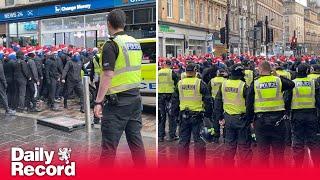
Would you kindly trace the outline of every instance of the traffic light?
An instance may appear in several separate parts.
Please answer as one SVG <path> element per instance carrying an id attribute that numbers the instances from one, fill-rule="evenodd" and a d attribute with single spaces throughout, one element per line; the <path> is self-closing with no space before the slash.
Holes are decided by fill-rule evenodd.
<path id="1" fill-rule="evenodd" d="M 268 43 L 273 43 L 273 37 L 274 39 L 273 35 L 274 37 L 274 32 L 272 28 L 268 28 L 268 38 L 267 36 L 268 40 L 267 38 Z"/>
<path id="2" fill-rule="evenodd" d="M 262 21 L 258 21 L 255 27 L 258 28 L 258 29 L 260 33 L 260 35 L 257 34 L 258 37 L 260 37 L 260 42 L 263 43 L 263 22 Z"/>
<path id="3" fill-rule="evenodd" d="M 220 42 L 223 44 L 227 43 L 226 42 L 226 28 L 224 27 L 220 29 Z"/>
<path id="4" fill-rule="evenodd" d="M 295 50 L 297 47 L 297 38 L 295 37 L 293 37 L 291 41 L 291 48 L 290 46 L 291 50 Z"/>

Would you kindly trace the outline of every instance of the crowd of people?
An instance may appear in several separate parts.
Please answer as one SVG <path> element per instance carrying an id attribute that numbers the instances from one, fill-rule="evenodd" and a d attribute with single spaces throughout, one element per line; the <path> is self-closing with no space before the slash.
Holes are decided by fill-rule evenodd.
<path id="1" fill-rule="evenodd" d="M 99 77 L 98 73 L 93 70 L 100 66 L 99 61 L 100 56 L 97 48 L 86 49 L 63 45 L 55 46 L 32 46 L 22 47 L 14 43 L 10 48 L 0 47 L 0 96 L 7 115 L 15 115 L 16 112 L 39 112 L 42 110 L 38 107 L 39 101 L 45 101 L 50 109 L 54 111 L 59 111 L 58 104 L 63 100 L 64 108 L 68 108 L 68 100 L 74 93 L 80 100 L 80 111 L 84 113 L 83 105 L 82 76 L 85 74 L 89 75 L 93 81 L 98 82 Z"/>
<path id="2" fill-rule="evenodd" d="M 310 157 L 315 167 L 319 167 L 320 161 L 320 155 L 319 142 L 316 135 L 319 131 L 320 87 L 320 57 L 314 56 L 275 56 L 269 57 L 242 55 L 238 56 L 234 55 L 215 57 L 209 54 L 201 56 L 182 56 L 170 58 L 159 58 L 159 83 L 158 87 L 159 121 L 159 132 L 158 137 L 160 142 L 165 141 L 166 133 L 165 129 L 167 118 L 169 123 L 169 130 L 167 141 L 179 140 L 178 147 L 178 158 L 180 165 L 187 166 L 189 158 L 189 149 L 191 137 L 193 137 L 195 162 L 195 166 L 204 166 L 206 158 L 206 143 L 219 143 L 223 137 L 225 143 L 223 157 L 224 166 L 250 167 L 253 155 L 252 148 L 253 141 L 257 146 L 257 157 L 260 166 L 269 167 L 270 150 L 273 152 L 273 166 L 278 167 L 285 167 L 285 147 L 292 147 L 295 167 L 303 167 L 305 152 L 305 145 L 310 151 Z M 238 151 L 238 160 L 234 157 Z M 222 130 L 224 136 L 220 137 Z"/>

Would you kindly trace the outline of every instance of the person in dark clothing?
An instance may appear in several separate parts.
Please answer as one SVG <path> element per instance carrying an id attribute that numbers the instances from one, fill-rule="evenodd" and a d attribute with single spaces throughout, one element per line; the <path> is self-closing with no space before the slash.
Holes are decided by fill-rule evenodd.
<path id="1" fill-rule="evenodd" d="M 180 81 L 179 82 L 174 94 L 173 95 L 173 101 L 172 110 L 174 116 L 180 116 L 179 140 L 178 149 L 178 157 L 179 165 L 184 166 L 184 167 L 188 166 L 189 156 L 189 148 L 192 134 L 195 143 L 194 148 L 195 166 L 200 167 L 205 167 L 206 147 L 205 143 L 200 136 L 200 132 L 204 125 L 204 121 L 207 122 L 211 118 L 212 110 L 212 99 L 209 91 L 207 86 L 204 81 L 195 77 L 196 75 L 196 65 L 192 64 L 189 64 L 186 69 L 187 77 Z"/>
<path id="2" fill-rule="evenodd" d="M 58 108 L 55 102 L 55 96 L 56 92 L 57 82 L 60 81 L 60 75 L 58 69 L 58 64 L 56 60 L 53 56 L 54 55 L 48 55 L 47 59 L 45 63 L 45 81 L 46 81 L 49 93 L 48 98 L 48 105 L 51 110 L 56 111 L 58 110 Z"/>
<path id="3" fill-rule="evenodd" d="M 37 100 L 40 99 L 41 95 L 42 88 L 44 81 L 44 63 L 43 58 L 40 58 L 40 56 L 35 56 L 34 59 L 35 64 L 37 69 L 39 81 L 39 84 L 37 86 Z"/>
<path id="4" fill-rule="evenodd" d="M 26 56 L 26 60 L 28 67 L 29 74 L 31 74 L 31 81 L 30 79 L 27 83 L 26 100 L 26 105 L 29 111 L 32 112 L 40 112 L 40 109 L 37 108 L 36 97 L 37 88 L 40 83 L 40 81 L 38 75 L 37 67 L 33 59 L 35 55 L 36 54 L 30 53 L 29 53 L 27 58 Z"/>
<path id="5" fill-rule="evenodd" d="M 239 159 L 238 163 L 237 163 L 239 167 L 250 167 L 252 158 L 251 142 L 251 138 L 250 129 L 251 120 L 246 117 L 246 103 L 248 88 L 244 76 L 245 69 L 241 64 L 236 64 L 231 67 L 231 75 L 228 80 L 225 80 L 220 87 L 214 102 L 215 103 L 214 108 L 216 115 L 216 121 L 220 121 L 225 127 L 225 149 L 223 157 L 223 162 L 226 167 L 233 167 L 235 164 L 234 160 L 238 148 Z"/>
<path id="6" fill-rule="evenodd" d="M 275 70 L 272 70 L 270 64 L 266 61 L 262 61 L 259 66 L 259 76 L 249 88 L 248 92 L 248 96 L 246 104 L 247 112 L 247 120 L 254 120 L 254 125 L 257 142 L 259 166 L 269 167 L 270 148 L 272 147 L 273 155 L 274 159 L 273 163 L 275 167 L 284 167 L 285 134 L 286 130 L 284 120 L 285 111 L 288 106 L 288 100 L 283 100 L 283 91 L 292 90 L 296 85 L 289 79 L 272 75 L 272 73 L 276 75 Z"/>
<path id="7" fill-rule="evenodd" d="M 31 81 L 32 79 L 32 74 L 31 76 L 29 69 L 28 71 L 28 66 L 25 60 L 23 59 L 25 58 L 23 52 L 19 51 L 18 50 L 16 57 L 17 55 L 17 61 L 15 61 L 14 70 L 14 78 L 17 83 L 18 94 L 17 99 L 18 97 L 18 106 L 17 111 L 19 112 L 23 112 L 25 109 L 25 105 L 26 89 L 28 81 Z"/>
<path id="8" fill-rule="evenodd" d="M 8 86 L 7 90 L 8 104 L 11 109 L 16 109 L 18 105 L 15 99 L 18 95 L 16 86 L 17 84 L 14 78 L 14 76 L 16 56 L 12 56 L 5 59 L 3 64 L 5 77 L 7 81 Z"/>
<path id="9" fill-rule="evenodd" d="M 74 90 L 80 99 L 80 111 L 84 113 L 83 104 L 83 92 L 82 88 L 81 71 L 82 70 L 86 71 L 81 61 L 81 57 L 79 53 L 75 53 L 72 58 L 72 60 L 67 62 L 63 70 L 62 77 L 62 83 L 66 83 L 66 88 L 64 98 L 64 108 L 68 109 L 68 103 L 67 103 L 69 96 Z"/>
<path id="10" fill-rule="evenodd" d="M 8 87 L 4 72 L 3 66 L 3 62 L 2 61 L 4 60 L 0 60 L 0 100 L 2 101 L 0 101 L 6 112 L 6 115 L 15 115 L 15 111 L 14 111 L 9 108 L 7 95 L 6 92 L 7 87 Z"/>
<path id="11" fill-rule="evenodd" d="M 56 91 L 55 100 L 56 102 L 60 102 L 62 93 L 64 89 L 64 84 L 60 81 L 58 82 L 57 83 L 57 87 Z M 54 57 L 58 65 L 58 71 L 60 75 L 60 77 L 61 79 L 64 67 L 64 61 L 63 63 L 64 59 L 63 61 L 62 58 L 61 59 L 59 55 L 58 57 L 58 53 L 53 55 L 55 56 Z"/>
<path id="12" fill-rule="evenodd" d="M 305 146 L 307 146 L 310 151 L 310 155 L 314 165 L 314 167 L 319 167 L 320 163 L 320 155 L 319 142 L 317 142 L 317 124 L 317 110 L 320 106 L 320 79 L 318 78 L 314 80 L 307 76 L 310 68 L 307 64 L 300 64 L 297 68 L 297 72 L 296 79 L 292 80 L 295 82 L 295 88 L 289 91 L 288 96 L 289 106 L 292 110 L 291 114 L 292 130 L 293 152 L 293 158 L 295 163 L 295 167 L 301 168 L 303 164 L 305 155 Z"/>

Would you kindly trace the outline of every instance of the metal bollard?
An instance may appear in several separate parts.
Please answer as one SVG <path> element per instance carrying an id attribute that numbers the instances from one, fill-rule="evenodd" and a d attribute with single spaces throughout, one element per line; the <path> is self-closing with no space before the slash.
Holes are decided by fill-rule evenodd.
<path id="1" fill-rule="evenodd" d="M 88 132 L 91 132 L 92 128 L 91 130 L 91 126 L 90 109 L 90 100 L 89 93 L 90 95 L 89 88 L 89 78 L 88 76 L 84 76 L 83 78 L 84 92 L 84 105 L 85 115 L 86 127 Z"/>

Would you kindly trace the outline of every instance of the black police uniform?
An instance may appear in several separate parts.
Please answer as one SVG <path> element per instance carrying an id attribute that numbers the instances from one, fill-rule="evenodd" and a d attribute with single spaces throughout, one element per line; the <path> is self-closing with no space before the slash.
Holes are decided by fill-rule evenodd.
<path id="1" fill-rule="evenodd" d="M 174 116 L 179 116 L 179 136 L 178 153 L 178 157 L 179 165 L 184 166 L 188 166 L 189 156 L 189 148 L 192 134 L 195 145 L 194 143 L 194 149 L 195 167 L 201 167 L 205 166 L 206 151 L 206 147 L 205 142 L 201 139 L 200 134 L 201 129 L 204 127 L 204 118 L 209 119 L 212 113 L 212 100 L 207 85 L 204 81 L 201 81 L 200 88 L 200 92 L 203 98 L 202 99 L 204 103 L 204 107 L 205 111 L 203 112 L 180 111 L 179 108 L 180 101 L 179 100 L 179 92 L 178 88 L 175 88 L 175 92 L 173 95 L 173 103 L 172 105 Z"/>
<path id="2" fill-rule="evenodd" d="M 170 113 L 172 101 L 172 94 L 170 93 L 159 93 L 158 96 L 158 103 L 159 115 L 159 119 L 158 136 L 160 141 L 162 141 L 165 136 L 165 131 L 167 115 L 168 113 L 169 123 L 169 140 L 173 140 L 177 137 L 176 135 L 177 125 L 176 118 Z M 173 71 L 172 74 L 172 80 L 174 81 L 174 85 L 176 86 L 179 80 L 179 78 L 177 74 Z"/>
<path id="3" fill-rule="evenodd" d="M 305 155 L 305 145 L 310 150 L 310 154 L 313 161 L 315 167 L 319 167 L 320 163 L 320 154 L 319 143 L 317 140 L 318 123 L 317 120 L 317 108 L 320 108 L 320 79 L 318 78 L 315 83 L 315 96 L 316 108 L 310 109 L 296 109 L 291 111 L 292 138 L 293 147 L 293 158 L 295 162 L 295 166 L 299 168 L 302 167 Z M 291 89 L 288 93 L 289 108 L 291 105 L 293 95 L 293 91 Z M 307 77 L 297 74 L 296 78 L 302 78 Z"/>
<path id="4" fill-rule="evenodd" d="M 214 106 L 214 111 L 216 114 L 216 122 L 223 119 L 225 120 L 225 149 L 223 157 L 223 162 L 225 166 L 234 166 L 235 162 L 234 163 L 234 158 L 236 154 L 238 148 L 239 153 L 239 157 L 238 166 L 241 167 L 250 167 L 252 158 L 251 139 L 251 133 L 250 129 L 251 119 L 247 118 L 246 114 L 236 115 L 230 115 L 224 112 L 223 106 L 222 91 L 220 86 L 220 88 L 215 99 Z M 246 85 L 243 90 L 243 97 L 246 101 L 247 97 L 248 88 Z M 243 77 L 231 76 L 230 75 L 229 79 L 234 80 L 238 80 Z M 243 80 L 245 83 L 244 79 Z"/>
<path id="5" fill-rule="evenodd" d="M 258 154 L 259 166 L 263 166 L 268 167 L 269 165 L 270 149 L 272 146 L 273 155 L 274 159 L 273 163 L 275 167 L 284 167 L 284 161 L 285 139 L 286 129 L 284 121 L 282 120 L 285 113 L 284 111 L 272 112 L 254 113 L 254 102 L 255 98 L 254 85 L 253 83 L 249 88 L 247 102 L 246 101 L 247 109 L 247 113 L 248 119 L 254 119 L 254 125 L 257 142 Z M 281 92 L 294 89 L 295 85 L 292 81 L 282 77 L 280 77 L 282 83 L 282 87 Z M 288 106 L 288 100 L 284 99 L 286 110 Z"/>
<path id="6" fill-rule="evenodd" d="M 113 165 L 116 154 L 116 151 L 121 137 L 124 131 L 125 132 L 127 141 L 131 152 L 133 161 L 136 166 L 145 166 L 146 160 L 144 146 L 142 139 L 141 133 L 142 125 L 142 119 L 141 115 L 142 111 L 142 105 L 140 93 L 140 89 L 135 88 L 117 94 L 117 101 L 114 103 L 109 102 L 104 105 L 103 112 L 103 116 L 101 121 L 102 141 L 101 163 L 104 163 L 104 165 Z M 111 41 L 107 41 L 103 48 L 103 54 L 102 59 L 103 71 L 114 71 L 117 58 L 119 53 L 119 49 L 115 42 Z M 114 35 L 124 35 L 124 32 L 120 32 Z M 111 99 L 108 96 L 107 99 Z"/>
<path id="7" fill-rule="evenodd" d="M 77 61 L 69 60 L 66 64 L 63 70 L 62 75 L 62 80 L 66 80 L 65 92 L 64 97 L 64 107 L 67 108 L 68 108 L 67 102 L 69 97 L 73 90 L 75 92 L 80 99 L 81 112 L 82 110 L 83 112 L 83 92 L 81 74 L 81 70 L 87 71 L 83 68 L 83 65 L 81 61 Z"/>
<path id="8" fill-rule="evenodd" d="M 48 89 L 49 93 L 48 98 L 48 104 L 49 108 L 56 108 L 55 105 L 55 96 L 56 92 L 57 82 L 59 80 L 60 76 L 58 69 L 58 65 L 55 59 L 51 54 L 50 56 L 48 56 L 46 61 L 45 64 L 45 79 Z"/>

